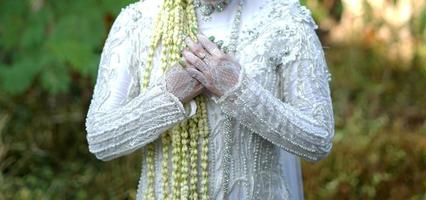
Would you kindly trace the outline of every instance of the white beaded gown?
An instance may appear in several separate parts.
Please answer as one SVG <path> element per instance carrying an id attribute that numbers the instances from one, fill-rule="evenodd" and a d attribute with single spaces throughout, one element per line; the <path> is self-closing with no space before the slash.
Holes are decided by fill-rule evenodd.
<path id="1" fill-rule="evenodd" d="M 296 0 L 247 0 L 242 11 L 241 25 L 237 47 L 236 57 L 242 67 L 239 81 L 235 87 L 220 98 L 206 97 L 209 131 L 209 182 L 208 186 L 210 199 L 260 199 L 264 200 L 303 199 L 303 187 L 301 175 L 300 158 L 312 162 L 319 161 L 328 155 L 332 147 L 332 139 L 334 135 L 334 121 L 329 86 L 330 76 L 321 44 L 315 32 L 317 26 L 313 20 L 310 11 Z M 160 49 L 155 55 L 149 89 L 140 94 L 140 80 L 145 69 L 147 53 L 155 18 L 163 0 L 147 0 L 133 3 L 122 9 L 111 29 L 103 49 L 96 82 L 86 121 L 87 138 L 89 149 L 97 158 L 105 161 L 129 154 L 154 141 L 156 147 L 155 160 L 155 191 L 157 199 L 162 199 L 161 174 L 162 146 L 161 141 L 157 140 L 164 131 L 191 117 L 197 108 L 188 104 L 183 104 L 171 93 L 166 90 L 164 78 L 160 75 L 159 58 Z M 233 0 L 223 13 L 214 13 L 209 21 L 199 20 L 199 30 L 207 36 L 213 36 L 226 42 L 229 40 L 234 13 L 238 5 L 238 0 Z M 146 187 L 146 168 L 145 155 L 141 155 L 143 162 L 137 193 L 137 199 L 143 199 L 143 193 Z M 231 123 L 224 123 L 226 114 L 231 117 Z M 230 151 L 224 151 L 228 145 Z"/>

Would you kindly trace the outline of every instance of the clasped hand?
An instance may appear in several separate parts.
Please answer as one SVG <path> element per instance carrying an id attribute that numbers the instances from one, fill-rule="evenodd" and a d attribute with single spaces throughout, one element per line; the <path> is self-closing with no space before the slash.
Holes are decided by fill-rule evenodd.
<path id="1" fill-rule="evenodd" d="M 220 50 L 216 44 L 211 41 L 205 36 L 199 33 L 197 36 L 199 43 L 195 43 L 190 37 L 186 38 L 185 41 L 189 49 L 185 49 L 181 52 L 185 61 L 186 69 L 191 76 L 196 79 L 207 89 L 216 96 L 221 96 L 234 86 L 235 86 L 239 78 L 239 73 L 241 68 L 238 62 L 237 62 L 229 55 Z"/>
<path id="2" fill-rule="evenodd" d="M 184 68 L 177 66 L 172 67 L 166 74 L 166 83 L 167 89 L 185 103 L 201 93 L 204 88 L 214 95 L 220 97 L 228 91 L 238 83 L 241 66 L 229 55 L 220 50 L 216 44 L 211 42 L 205 35 L 197 34 L 198 43 L 195 42 L 189 37 L 184 40 L 189 49 L 184 49 L 182 53 L 184 61 L 183 65 Z"/>

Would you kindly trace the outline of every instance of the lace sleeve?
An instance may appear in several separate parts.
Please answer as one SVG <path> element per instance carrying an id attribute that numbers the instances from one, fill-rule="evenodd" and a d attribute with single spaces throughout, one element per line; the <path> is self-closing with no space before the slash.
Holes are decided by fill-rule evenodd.
<path id="1" fill-rule="evenodd" d="M 167 91 L 165 87 L 164 75 L 156 84 L 151 86 L 144 92 L 131 99 L 117 100 L 123 97 L 127 97 L 129 86 L 131 81 L 139 81 L 131 77 L 128 71 L 131 66 L 135 64 L 135 48 L 131 32 L 133 24 L 134 16 L 129 9 L 124 9 L 120 13 L 113 25 L 103 48 L 94 91 L 85 122 L 88 142 L 90 152 L 96 155 L 97 158 L 103 160 L 110 160 L 120 156 L 128 154 L 158 138 L 160 134 L 169 128 L 188 117 L 188 112 L 184 107 L 177 97 Z"/>
<path id="2" fill-rule="evenodd" d="M 244 69 L 241 73 L 240 79 L 235 88 L 216 101 L 225 113 L 237 119 L 245 126 L 274 144 L 311 162 L 318 161 L 327 156 L 332 147 L 332 140 L 334 133 L 334 121 L 328 81 L 329 75 L 322 48 L 313 27 L 305 23 L 299 23 L 295 26 L 287 24 L 278 24 L 279 29 L 274 30 L 271 45 L 268 53 L 277 55 L 279 60 L 280 88 L 280 94 L 282 98 L 274 96 L 270 91 L 265 89 L 254 80 L 245 75 Z"/>

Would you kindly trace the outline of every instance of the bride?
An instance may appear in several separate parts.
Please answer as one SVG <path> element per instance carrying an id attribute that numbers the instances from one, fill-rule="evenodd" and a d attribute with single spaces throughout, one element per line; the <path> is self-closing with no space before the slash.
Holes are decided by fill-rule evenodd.
<path id="1" fill-rule="evenodd" d="M 105 161 L 124 156 L 141 149 L 143 159 L 140 179 L 137 192 L 138 199 L 304 199 L 300 163 L 300 158 L 312 162 L 316 162 L 326 157 L 331 150 L 334 133 L 333 113 L 329 87 L 330 77 L 321 44 L 315 32 L 316 27 L 309 10 L 295 0 L 175 0 L 147 0 L 134 3 L 122 9 L 111 29 L 103 49 L 93 96 L 87 114 L 86 127 L 89 149 L 97 158 Z"/>

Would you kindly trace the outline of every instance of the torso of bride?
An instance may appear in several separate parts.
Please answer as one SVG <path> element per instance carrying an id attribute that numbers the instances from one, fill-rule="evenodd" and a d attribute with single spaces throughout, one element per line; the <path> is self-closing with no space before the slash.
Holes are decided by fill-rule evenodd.
<path id="1" fill-rule="evenodd" d="M 287 11 L 291 10 L 288 5 L 299 1 L 293 0 L 245 0 L 241 18 L 239 38 L 235 57 L 246 71 L 248 76 L 255 79 L 262 86 L 275 95 L 279 95 L 278 78 L 278 68 L 280 60 L 275 59 L 288 53 L 288 59 L 295 59 L 291 52 L 291 47 L 284 47 L 280 45 L 293 36 L 292 23 L 297 18 L 307 21 L 311 20 L 310 16 L 297 12 L 291 14 Z M 138 80 L 142 77 L 144 67 L 155 18 L 162 4 L 162 0 L 148 0 L 128 6 L 135 11 L 134 18 L 135 23 L 131 23 L 131 28 L 135 30 L 133 36 L 134 56 L 134 64 L 127 69 L 117 73 L 117 79 L 112 82 L 112 87 L 120 91 L 114 92 L 121 98 L 111 98 L 113 102 L 105 103 L 113 105 L 123 104 L 139 95 L 140 89 Z M 285 195 L 286 191 L 295 195 L 300 195 L 298 199 L 303 198 L 301 192 L 301 182 L 299 161 L 297 157 L 282 150 L 278 151 L 278 147 L 260 138 L 256 140 L 266 153 L 271 153 L 269 162 L 276 166 L 271 170 L 278 170 L 281 178 L 285 173 L 286 180 L 277 185 L 269 185 L 270 189 L 281 191 L 281 195 Z M 218 40 L 223 40 L 226 45 L 229 41 L 235 12 L 239 2 L 238 0 L 233 0 L 223 12 L 211 14 L 211 19 L 205 21 L 197 11 L 199 31 L 207 36 L 213 36 Z M 220 138 L 220 129 L 223 119 L 223 115 L 219 108 L 211 101 L 207 102 L 210 129 L 212 133 L 211 143 L 217 148 L 224 147 Z M 156 52 L 149 84 L 154 84 L 162 74 L 159 68 L 161 45 Z M 214 177 L 220 176 L 220 172 L 212 172 L 212 180 L 210 185 L 214 186 L 213 190 L 220 188 Z M 222 156 L 212 151 L 209 156 L 213 164 Z M 233 131 L 246 132 L 251 135 L 248 129 L 238 128 Z M 264 190 L 264 186 L 256 185 L 254 189 Z M 278 169 L 274 168 L 285 165 L 283 163 L 291 167 Z M 143 172 L 140 180 L 144 179 L 145 174 Z M 243 175 L 236 173 L 234 178 Z M 157 185 L 162 180 L 157 179 Z M 144 182 L 139 187 L 144 188 Z M 273 23 L 277 19 L 280 23 Z M 238 191 L 233 195 L 239 195 Z"/>

